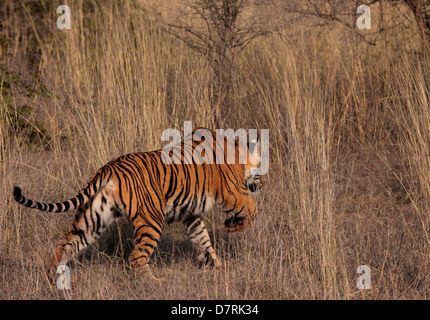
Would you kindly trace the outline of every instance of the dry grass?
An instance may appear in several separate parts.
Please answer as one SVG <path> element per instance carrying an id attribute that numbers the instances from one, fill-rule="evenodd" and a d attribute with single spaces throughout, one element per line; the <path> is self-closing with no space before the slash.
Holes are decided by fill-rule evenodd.
<path id="1" fill-rule="evenodd" d="M 73 29 L 61 32 L 55 28 L 56 13 L 50 12 L 51 21 L 38 21 L 29 3 L 24 11 L 12 11 L 8 17 L 5 34 L 12 39 L 1 54 L 12 53 L 4 61 L 8 69 L 20 74 L 25 81 L 45 86 L 43 93 L 29 98 L 17 85 L 10 88 L 11 102 L 2 94 L 0 114 L 0 299 L 405 299 L 427 299 L 429 294 L 430 170 L 430 117 L 429 102 L 430 60 L 414 37 L 407 37 L 395 28 L 373 47 L 345 35 L 337 26 L 328 25 L 308 34 L 298 25 L 284 33 L 258 38 L 239 56 L 232 94 L 236 106 L 224 121 L 225 128 L 270 128 L 270 170 L 265 179 L 265 188 L 257 198 L 260 213 L 254 224 L 242 233 L 226 235 L 221 228 L 224 215 L 219 209 L 206 219 L 217 251 L 224 261 L 220 269 L 198 269 L 191 247 L 181 225 L 167 226 L 161 242 L 151 261 L 152 272 L 169 280 L 160 284 L 132 275 L 126 264 L 132 240 L 130 226 L 125 222 L 113 226 L 106 236 L 72 263 L 72 291 L 59 291 L 49 283 L 44 273 L 56 243 L 72 220 L 73 214 L 40 213 L 15 204 L 10 195 L 13 185 L 20 185 L 29 197 L 46 201 L 64 200 L 74 196 L 98 167 L 115 157 L 130 152 L 161 148 L 161 132 L 168 128 L 181 128 L 184 120 L 192 120 L 194 126 L 214 127 L 210 88 L 211 70 L 205 59 L 157 28 L 152 21 L 153 10 L 144 10 L 129 1 L 94 2 L 69 1 L 73 11 Z M 25 102 L 35 111 L 25 118 L 34 130 L 42 131 L 35 121 L 41 122 L 50 136 L 48 143 L 28 143 L 24 133 L 12 128 L 7 103 L 15 110 Z M 371 268 L 372 290 L 357 290 L 357 267 L 364 264 Z"/>

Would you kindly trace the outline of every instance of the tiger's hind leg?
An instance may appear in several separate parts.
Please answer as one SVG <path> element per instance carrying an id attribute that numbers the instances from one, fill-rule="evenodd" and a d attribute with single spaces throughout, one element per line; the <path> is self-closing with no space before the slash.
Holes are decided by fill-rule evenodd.
<path id="1" fill-rule="evenodd" d="M 157 246 L 161 235 L 164 212 L 163 204 L 160 203 L 156 206 L 154 202 L 149 205 L 145 205 L 130 219 L 135 230 L 135 247 L 131 254 L 129 259 L 132 269 L 137 273 L 142 274 L 154 280 L 165 280 L 163 279 L 159 279 L 153 275 L 149 268 L 148 262 L 154 250 Z"/>
<path id="2" fill-rule="evenodd" d="M 98 193 L 94 198 L 86 203 L 77 210 L 72 227 L 62 240 L 58 242 L 50 267 L 49 274 L 51 278 L 53 278 L 59 265 L 64 265 L 79 252 L 92 244 L 113 221 L 117 211 L 114 202 L 110 189 L 106 188 Z"/>
<path id="3" fill-rule="evenodd" d="M 210 265 L 217 267 L 221 267 L 221 260 L 217 256 L 212 246 L 209 235 L 204 222 L 201 217 L 197 216 L 192 216 L 183 221 L 186 226 L 187 234 L 190 238 L 194 248 L 197 254 L 197 261 L 199 264 L 199 266 Z"/>

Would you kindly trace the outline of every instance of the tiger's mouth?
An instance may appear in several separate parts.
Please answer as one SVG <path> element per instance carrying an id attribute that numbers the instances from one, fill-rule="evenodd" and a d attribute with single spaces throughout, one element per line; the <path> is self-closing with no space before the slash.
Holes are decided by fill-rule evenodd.
<path id="1" fill-rule="evenodd" d="M 260 176 L 258 175 L 259 176 L 254 176 L 249 178 L 247 181 L 246 186 L 247 184 L 247 188 L 250 192 L 254 193 L 262 189 L 262 184 Z"/>
<path id="2" fill-rule="evenodd" d="M 253 193 L 257 192 L 262 189 L 262 185 L 260 181 L 260 183 L 252 182 L 247 185 L 247 189 Z"/>
<path id="3" fill-rule="evenodd" d="M 240 216 L 235 216 L 228 218 L 224 223 L 224 227 L 227 232 L 233 232 L 241 230 L 246 227 L 245 221 L 247 220 L 246 217 Z"/>

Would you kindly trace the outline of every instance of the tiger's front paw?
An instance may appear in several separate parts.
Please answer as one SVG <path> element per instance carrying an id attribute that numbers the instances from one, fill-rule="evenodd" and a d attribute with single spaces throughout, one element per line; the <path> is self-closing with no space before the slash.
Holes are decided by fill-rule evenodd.
<path id="1" fill-rule="evenodd" d="M 212 267 L 216 268 L 221 267 L 222 263 L 215 253 L 209 254 L 211 253 L 207 253 L 198 256 L 197 260 L 199 268 L 208 267 Z"/>

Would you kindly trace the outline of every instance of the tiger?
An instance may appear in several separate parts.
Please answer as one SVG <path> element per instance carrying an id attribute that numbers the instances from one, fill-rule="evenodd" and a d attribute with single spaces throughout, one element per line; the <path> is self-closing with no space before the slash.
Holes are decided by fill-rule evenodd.
<path id="1" fill-rule="evenodd" d="M 129 264 L 132 270 L 146 273 L 156 279 L 149 269 L 148 262 L 160 239 L 164 225 L 179 222 L 185 225 L 186 233 L 190 239 L 199 265 L 221 267 L 221 262 L 213 247 L 202 216 L 218 204 L 229 217 L 224 223 L 225 232 L 234 232 L 242 230 L 249 226 L 258 213 L 253 194 L 262 188 L 262 184 L 258 169 L 260 158 L 260 142 L 256 140 L 245 143 L 217 133 L 209 129 L 200 127 L 195 129 L 181 141 L 172 147 L 169 153 L 162 149 L 148 152 L 132 153 L 121 156 L 101 167 L 80 192 L 74 197 L 66 201 L 57 203 L 47 203 L 31 200 L 23 196 L 21 188 L 16 186 L 13 190 L 13 198 L 22 205 L 43 211 L 60 213 L 76 209 L 74 220 L 69 230 L 56 246 L 48 271 L 51 276 L 56 273 L 58 266 L 65 265 L 78 253 L 96 241 L 112 222 L 121 217 L 127 217 L 134 229 L 134 247 L 129 257 Z M 234 152 L 234 163 L 229 163 L 225 151 L 230 147 Z M 208 158 L 217 159 L 216 163 L 208 162 Z M 241 160 L 243 153 L 247 157 Z"/>

